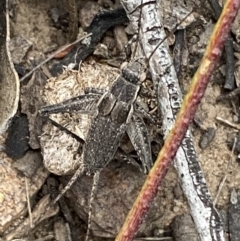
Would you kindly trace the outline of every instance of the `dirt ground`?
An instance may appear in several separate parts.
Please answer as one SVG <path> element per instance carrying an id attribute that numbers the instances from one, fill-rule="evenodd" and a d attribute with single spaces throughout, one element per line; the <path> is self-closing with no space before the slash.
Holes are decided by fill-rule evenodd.
<path id="1" fill-rule="evenodd" d="M 232 154 L 228 144 L 230 139 L 235 138 L 239 129 L 239 101 L 237 96 L 233 101 L 226 100 L 217 102 L 218 96 L 228 93 L 223 87 L 225 62 L 223 55 L 197 112 L 195 122 L 192 126 L 195 146 L 210 192 L 215 200 L 217 209 L 227 211 L 230 204 L 230 195 L 234 187 L 237 191 L 240 183 L 240 167 L 237 157 L 238 149 Z M 64 0 L 43 1 L 25 0 L 14 0 L 11 6 L 11 39 L 23 37 L 28 44 L 25 51 L 22 41 L 12 48 L 13 61 L 26 69 L 30 69 L 44 59 L 51 53 L 68 42 L 68 36 L 67 15 Z M 21 111 L 33 119 L 29 121 L 30 127 L 30 134 L 35 128 L 33 123 L 36 118 L 38 109 L 43 105 L 56 103 L 82 92 L 85 87 L 97 87 L 106 88 L 119 72 L 118 68 L 101 65 L 99 56 L 89 57 L 83 64 L 80 72 L 68 70 L 59 77 L 48 80 L 51 74 L 44 68 L 29 80 L 22 83 Z M 138 168 L 121 160 L 113 160 L 101 173 L 93 208 L 93 214 L 92 235 L 102 237 L 114 237 L 143 183 L 145 176 Z M 28 186 L 30 199 L 33 207 L 47 192 L 53 194 L 59 191 L 59 185 L 66 185 L 70 178 L 69 176 L 57 176 L 49 173 L 42 165 L 40 153 L 41 147 L 36 137 L 30 137 L 30 144 L 35 156 L 33 160 L 40 159 L 40 164 L 36 167 L 37 173 L 26 178 L 20 171 L 14 168 L 18 165 L 2 151 L 1 156 L 3 169 L 6 174 L 2 182 L 7 186 L 5 191 L 11 187 L 15 187 L 11 197 L 12 203 L 4 214 L 8 219 L 0 218 L 0 233 L 4 238 L 16 228 L 8 228 L 18 226 L 26 216 L 26 200 L 25 187 Z M 92 185 L 92 176 L 84 176 L 78 180 L 60 203 L 61 212 L 31 230 L 27 229 L 27 240 L 34 240 L 38 238 L 42 240 L 71 240 L 66 238 L 60 239 L 66 234 L 56 235 L 61 229 L 72 235 L 72 240 L 82 240 L 86 232 L 89 201 Z M 170 224 L 176 216 L 189 213 L 186 200 L 177 179 L 177 174 L 172 166 L 166 177 L 155 201 L 138 235 L 149 236 L 171 236 Z M 210 6 L 206 3 L 206 9 L 201 7 L 194 9 L 201 18 L 187 28 L 186 33 L 187 48 L 189 53 L 187 63 L 183 68 L 180 81 L 184 94 L 186 92 L 194 72 L 201 58 L 209 33 L 213 26 Z M 70 138 L 61 142 L 63 134 L 58 130 L 51 127 L 47 124 L 44 128 L 44 133 L 39 133 L 42 137 L 41 145 L 48 145 L 48 149 L 42 150 L 45 155 L 48 150 L 52 153 L 59 153 L 64 161 L 63 169 L 74 168 L 78 165 L 78 152 L 79 144 Z M 61 117 L 54 117 L 65 125 L 67 121 L 78 122 L 73 127 L 68 123 L 72 132 L 84 138 L 89 122 L 88 118 L 67 114 L 65 119 Z M 199 142 L 208 128 L 214 128 L 216 137 L 203 149 L 199 147 Z M 59 151 L 59 147 L 54 148 L 52 143 L 58 143 L 64 144 L 63 151 L 71 149 L 72 153 L 68 154 Z M 114 40 L 113 30 L 109 29 L 102 43 L 108 39 Z M 234 128 L 216 119 L 218 117 L 235 124 Z M 109 1 L 99 1 L 102 5 L 114 5 Z M 1 137 L 1 143 L 4 147 L 7 134 Z M 95 13 L 92 8 L 84 11 L 90 15 Z M 156 149 L 161 146 L 156 143 L 153 149 L 156 156 Z M 59 21 L 54 22 L 54 16 L 61 16 Z M 125 137 L 127 144 L 122 143 L 129 149 L 129 141 Z M 83 7 L 83 2 L 78 2 L 79 9 Z M 54 169 L 56 164 L 51 164 L 48 169 Z M 26 103 L 31 103 L 32 111 Z M 53 160 L 54 156 L 48 156 L 49 160 Z M 50 141 L 43 139 L 50 136 Z M 19 217 L 23 217 L 20 221 L 16 222 Z M 52 9 L 58 9 L 56 14 Z M 225 181 L 220 189 L 222 180 Z M 78 128 L 80 121 L 82 128 Z M 42 101 L 38 99 L 41 94 Z M 56 174 L 64 175 L 60 172 Z M 93 6 L 98 4 L 94 2 Z"/>

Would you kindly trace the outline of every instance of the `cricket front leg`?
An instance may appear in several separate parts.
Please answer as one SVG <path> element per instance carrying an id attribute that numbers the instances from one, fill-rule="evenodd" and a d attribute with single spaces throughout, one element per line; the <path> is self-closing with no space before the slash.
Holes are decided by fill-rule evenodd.
<path id="1" fill-rule="evenodd" d="M 141 116 L 145 118 L 150 121 L 150 122 L 154 124 L 155 122 L 156 124 L 156 118 L 153 117 L 153 115 L 146 111 L 144 107 L 143 107 L 139 101 L 136 101 L 134 108 L 137 113 L 141 114 Z"/>

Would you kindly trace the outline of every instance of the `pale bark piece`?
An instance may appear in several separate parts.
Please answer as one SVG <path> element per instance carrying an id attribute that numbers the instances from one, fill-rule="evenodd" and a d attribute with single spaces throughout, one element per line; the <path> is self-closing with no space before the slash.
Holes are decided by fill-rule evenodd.
<path id="1" fill-rule="evenodd" d="M 25 38 L 25 37 L 21 35 L 19 36 L 18 36 L 11 38 L 9 45 L 9 50 L 11 54 L 13 64 L 21 64 L 23 63 L 26 56 L 29 50 L 32 46 L 32 42 Z"/>
<path id="2" fill-rule="evenodd" d="M 40 153 L 38 152 L 32 151 L 28 151 L 23 157 L 17 160 L 13 163 L 13 167 L 17 169 L 22 172 L 25 176 L 29 178 L 33 177 L 35 174 L 37 170 L 42 164 L 42 157 Z"/>
<path id="3" fill-rule="evenodd" d="M 140 2 L 136 0 L 126 1 L 121 0 L 122 3 L 129 17 L 135 32 L 140 34 L 139 39 L 144 53 L 147 59 L 151 56 L 149 63 L 150 70 L 157 95 L 159 108 L 162 115 L 164 136 L 166 137 L 173 125 L 174 121 L 182 102 L 182 96 L 178 81 L 169 51 L 165 33 L 162 20 L 162 10 L 161 5 L 158 0 L 157 5 L 150 0 Z M 180 148 L 177 153 L 175 160 L 175 164 L 183 190 L 186 196 L 195 225 L 201 241 L 220 240 L 224 240 L 222 222 L 217 212 L 213 206 L 212 199 L 207 187 L 192 140 L 190 130 L 188 130 Z M 140 25 L 140 32 L 138 29 Z"/>
<path id="4" fill-rule="evenodd" d="M 239 227 L 240 223 L 240 200 L 239 191 L 236 191 L 234 188 L 231 193 L 230 206 L 228 212 L 229 231 L 231 241 L 238 241 L 240 236 L 240 231 Z"/>
<path id="5" fill-rule="evenodd" d="M 0 3 L 0 59 L 1 63 L 0 68 L 0 133 L 3 133 L 7 128 L 11 119 L 15 114 L 17 110 L 18 106 L 19 96 L 19 81 L 18 76 L 14 68 L 11 58 L 9 50 L 10 31 L 9 28 L 8 4 L 8 0 L 1 0 Z"/>

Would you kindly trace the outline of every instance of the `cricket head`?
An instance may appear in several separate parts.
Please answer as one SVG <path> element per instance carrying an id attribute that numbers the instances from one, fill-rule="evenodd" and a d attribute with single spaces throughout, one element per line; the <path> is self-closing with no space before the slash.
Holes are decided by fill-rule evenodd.
<path id="1" fill-rule="evenodd" d="M 137 85 L 141 83 L 146 78 L 145 69 L 145 65 L 139 61 L 132 61 L 134 62 L 126 63 L 126 62 L 121 66 L 122 70 L 122 76 L 130 82 Z"/>

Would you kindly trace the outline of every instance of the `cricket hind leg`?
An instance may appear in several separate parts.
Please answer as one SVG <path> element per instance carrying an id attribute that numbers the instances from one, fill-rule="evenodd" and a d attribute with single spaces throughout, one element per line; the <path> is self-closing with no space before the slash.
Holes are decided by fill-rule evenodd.
<path id="1" fill-rule="evenodd" d="M 150 170 L 153 165 L 152 157 L 151 144 L 151 143 L 147 127 L 144 122 L 142 118 L 138 115 L 134 113 L 132 117 L 132 121 L 129 124 L 127 129 L 127 133 L 142 163 L 142 169 L 144 173 L 146 173 Z"/>
<path id="2" fill-rule="evenodd" d="M 55 204 L 65 193 L 73 184 L 77 179 L 78 177 L 83 176 L 83 175 L 85 172 L 85 170 L 83 162 L 81 158 L 81 156 L 79 161 L 78 159 L 78 168 L 68 183 L 64 188 L 53 201 L 52 203 Z M 85 143 L 84 140 L 75 134 L 73 133 L 63 126 L 59 124 L 47 116 L 44 116 L 44 118 L 47 118 L 47 121 L 62 131 L 69 135 L 76 140 L 80 144 L 78 148 L 78 152 L 81 153 L 82 153 L 82 149 Z"/>
<path id="3" fill-rule="evenodd" d="M 135 157 L 137 156 L 132 156 L 132 155 L 127 153 L 120 147 L 119 147 L 114 157 L 114 159 L 119 160 L 123 160 L 127 161 L 127 162 L 132 164 L 132 165 L 137 167 L 140 171 L 142 169 L 142 165 L 141 167 L 140 163 L 136 162 L 134 158 Z"/>
<path id="4" fill-rule="evenodd" d="M 68 191 L 78 178 L 83 176 L 85 173 L 85 169 L 83 163 L 81 166 L 81 163 L 79 167 L 72 177 L 68 183 L 61 191 L 58 195 L 53 201 L 53 202 L 51 203 L 56 204 L 59 200 L 66 192 L 67 191 Z"/>
<path id="5" fill-rule="evenodd" d="M 87 228 L 86 236 L 85 241 L 88 241 L 90 236 L 91 225 L 92 221 L 93 207 L 93 203 L 95 199 L 96 193 L 97 188 L 99 180 L 101 169 L 99 170 L 94 173 L 93 180 L 92 188 L 90 196 L 89 205 L 88 219 Z"/>
<path id="6" fill-rule="evenodd" d="M 48 119 L 46 120 L 56 127 L 62 131 L 68 134 L 75 139 L 83 146 L 85 143 L 85 142 L 82 138 L 70 131 L 65 127 L 61 125 L 49 117 L 47 116 L 45 116 L 43 117 Z"/>
<path id="7" fill-rule="evenodd" d="M 152 123 L 155 124 L 157 122 L 155 118 L 154 119 L 153 115 L 147 112 L 143 106 L 142 108 L 142 106 L 138 101 L 136 102 L 134 107 L 136 112 L 140 113 L 141 115 Z"/>

